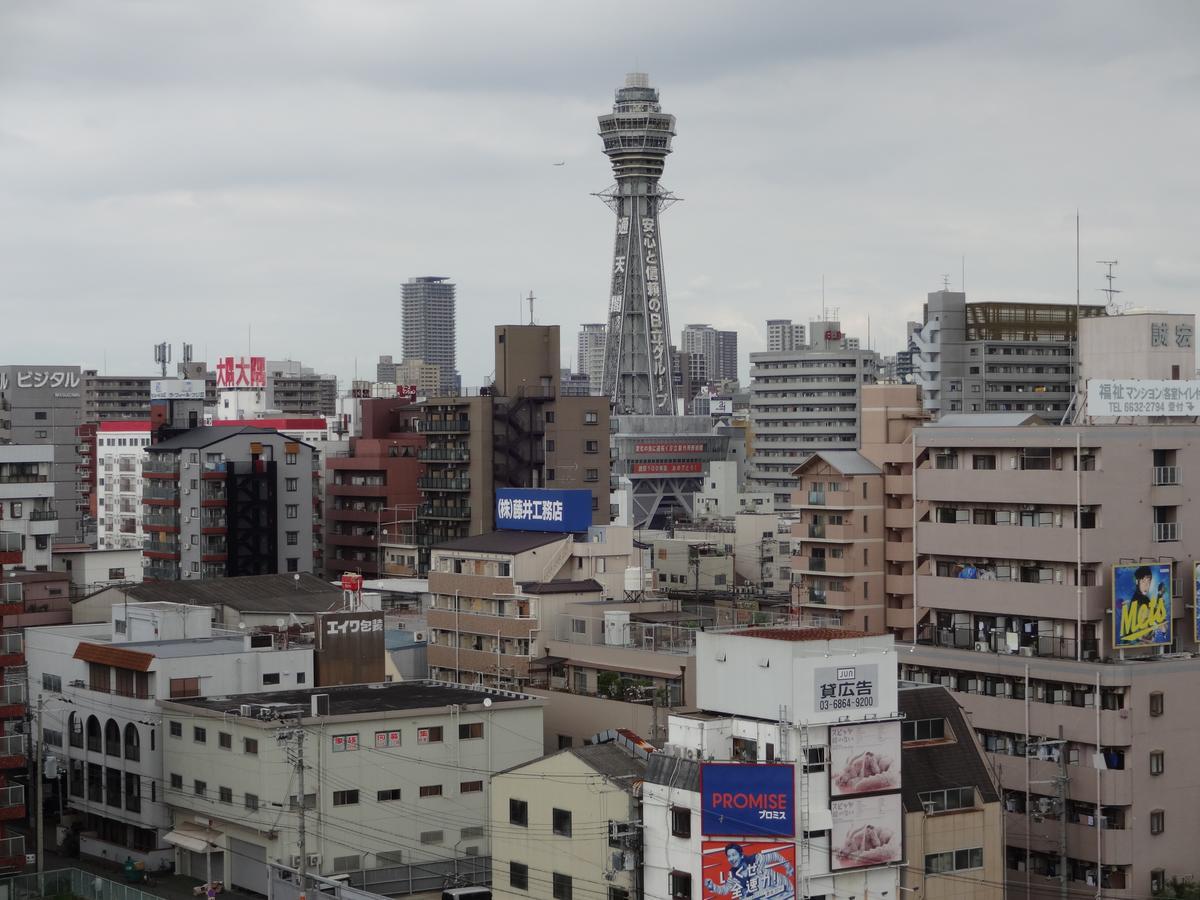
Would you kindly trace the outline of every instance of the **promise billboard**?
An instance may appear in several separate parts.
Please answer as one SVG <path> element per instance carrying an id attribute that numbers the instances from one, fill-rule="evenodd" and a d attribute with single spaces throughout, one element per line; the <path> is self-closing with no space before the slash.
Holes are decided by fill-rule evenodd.
<path id="1" fill-rule="evenodd" d="M 701 831 L 704 835 L 723 836 L 795 836 L 794 766 L 783 764 L 704 763 L 701 767 L 700 783 L 701 805 Z"/>

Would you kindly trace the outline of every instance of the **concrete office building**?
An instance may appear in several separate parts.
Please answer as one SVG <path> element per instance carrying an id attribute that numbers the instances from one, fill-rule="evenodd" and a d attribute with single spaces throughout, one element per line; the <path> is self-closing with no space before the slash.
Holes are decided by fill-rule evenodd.
<path id="1" fill-rule="evenodd" d="M 112 420 L 143 420 L 149 417 L 152 383 L 164 380 L 158 375 L 113 375 L 101 374 L 96 370 L 83 370 L 82 375 L 83 401 L 83 421 L 88 424 Z M 202 380 L 206 382 L 206 401 L 210 406 L 216 402 L 216 374 L 207 372 L 207 363 L 188 361 L 177 365 L 178 378 Z"/>
<path id="2" fill-rule="evenodd" d="M 456 388 L 456 285 L 446 277 L 434 276 L 411 278 L 402 285 L 402 361 L 420 360 L 439 367 L 441 393 L 448 394 Z"/>
<path id="3" fill-rule="evenodd" d="M 492 835 L 492 896 L 504 900 L 525 900 L 530 897 L 569 896 L 589 897 L 604 890 L 609 900 L 629 900 L 640 895 L 641 848 L 631 850 L 627 864 L 624 853 L 614 854 L 614 848 L 621 840 L 611 834 L 614 825 L 629 838 L 635 837 L 640 816 L 640 789 L 653 748 L 628 730 L 597 735 L 597 741 L 585 746 L 568 748 L 497 774 L 493 777 L 490 830 Z M 613 866 L 614 857 L 620 860 L 621 866 Z"/>
<path id="4" fill-rule="evenodd" d="M 607 326 L 604 322 L 581 324 L 577 339 L 577 372 L 587 376 L 592 394 L 601 395 L 603 390 L 604 364 Z"/>
<path id="5" fill-rule="evenodd" d="M 795 351 L 807 347 L 806 326 L 799 323 L 794 323 L 789 319 L 775 319 L 767 321 L 767 352 L 778 352 Z"/>
<path id="6" fill-rule="evenodd" d="M 877 380 L 878 357 L 873 351 L 841 348 L 845 339 L 837 322 L 814 323 L 815 332 L 809 347 L 793 350 L 751 354 L 750 413 L 753 449 L 748 481 L 751 490 L 774 492 L 776 510 L 790 509 L 793 480 L 790 474 L 794 467 L 818 450 L 856 450 L 860 439 L 860 394 L 863 387 Z"/>
<path id="7" fill-rule="evenodd" d="M 164 798 L 180 824 L 208 820 L 209 827 L 183 824 L 171 836 L 178 842 L 177 872 L 205 878 L 205 841 L 215 843 L 214 880 L 264 894 L 268 859 L 297 867 L 299 805 L 308 809 L 307 870 L 320 875 L 352 873 L 433 862 L 450 857 L 468 861 L 489 856 L 488 799 L 491 775 L 541 756 L 541 700 L 519 693 L 466 688 L 432 682 L 401 682 L 165 701 L 160 703 L 164 727 Z M 310 777 L 300 798 L 295 780 L 295 743 L 277 739 L 282 727 L 296 721 L 307 734 L 305 756 L 319 762 L 319 778 Z"/>
<path id="8" fill-rule="evenodd" d="M 44 701 L 42 747 L 62 761 L 66 779 L 48 783 L 48 792 L 61 785 L 63 806 L 83 816 L 80 852 L 85 856 L 119 862 L 130 856 L 154 872 L 174 859 L 173 848 L 163 841 L 173 822 L 165 802 L 163 752 L 169 730 L 162 726 L 157 699 L 293 689 L 313 680 L 313 647 L 276 645 L 271 636 L 213 629 L 210 609 L 171 603 L 147 603 L 113 607 L 111 621 L 85 625 L 29 628 L 25 633 L 29 681 L 35 698 Z"/>
<path id="9" fill-rule="evenodd" d="M 598 117 L 604 152 L 611 162 L 616 184 L 600 196 L 617 216 L 609 291 L 606 352 L 603 391 L 619 414 L 674 415 L 678 396 L 674 379 L 665 273 L 660 240 L 660 211 L 674 199 L 659 183 L 674 134 L 675 117 L 662 111 L 657 90 L 651 87 L 646 73 L 630 73 L 616 93 L 612 112 Z"/>
<path id="10" fill-rule="evenodd" d="M 89 484 L 80 477 L 81 457 L 79 429 L 82 424 L 81 372 L 78 366 L 36 366 L 10 365 L 0 367 L 0 443 L 52 446 L 53 454 L 49 483 L 53 485 L 53 507 L 58 516 L 58 541 L 78 541 L 83 539 L 83 521 L 89 506 L 85 495 L 91 490 Z"/>
<path id="11" fill-rule="evenodd" d="M 956 412 L 1037 412 L 1054 421 L 1062 417 L 1072 400 L 1076 384 L 1075 362 L 1076 312 L 1075 304 L 996 301 L 967 303 L 965 293 L 945 290 L 928 293 L 922 323 L 913 323 L 908 342 L 915 382 L 922 388 L 925 410 L 934 415 Z M 1086 318 L 1105 316 L 1104 304 L 1080 306 L 1079 316 Z"/>
<path id="12" fill-rule="evenodd" d="M 409 359 L 395 366 L 395 383 L 399 386 L 406 386 L 416 385 L 418 396 L 423 397 L 437 396 L 441 391 L 442 379 L 441 370 L 438 365 L 419 359 Z"/>
<path id="13" fill-rule="evenodd" d="M 1005 864 L 1004 815 L 999 788 L 963 709 L 944 687 L 901 682 L 898 693 L 899 710 L 904 717 L 901 748 L 906 851 L 909 865 L 901 870 L 901 891 L 933 900 L 1002 900 L 1005 896 Z"/>
<path id="14" fill-rule="evenodd" d="M 29 571 L 47 571 L 51 568 L 52 543 L 59 529 L 58 513 L 54 503 L 55 486 L 52 481 L 55 448 L 49 445 L 0 445 L 0 526 L 9 545 L 8 552 L 17 554 L 15 560 L 6 564 Z"/>
<path id="15" fill-rule="evenodd" d="M 313 487 L 318 472 L 312 447 L 272 429 L 245 426 L 225 427 L 194 428 L 150 446 L 143 464 L 143 529 L 147 536 L 144 546 L 147 579 L 175 580 L 312 571 L 314 560 L 314 503 L 320 500 Z"/>
<path id="16" fill-rule="evenodd" d="M 392 355 L 380 355 L 377 362 L 375 383 L 381 383 L 398 384 L 396 372 L 396 364 Z"/>
<path id="17" fill-rule="evenodd" d="M 779 895 L 810 898 L 899 896 L 898 885 L 904 855 L 901 794 L 906 777 L 892 766 L 872 798 L 857 797 L 848 787 L 840 798 L 834 787 L 852 773 L 845 748 L 863 736 L 877 734 L 893 745 L 902 738 L 892 637 L 823 628 L 764 627 L 701 632 L 697 637 L 697 712 L 670 714 L 668 744 L 650 758 L 642 798 L 643 893 L 648 900 L 698 896 L 707 879 L 732 889 L 726 845 L 740 844 L 746 857 L 765 847 L 744 845 L 751 839 L 707 830 L 700 811 L 702 762 L 753 763 L 794 762 L 794 832 L 774 836 L 765 826 L 754 841 L 768 841 L 781 865 L 761 877 L 780 879 Z M 820 698 L 863 690 L 861 704 L 836 708 Z M 870 842 L 860 840 L 869 828 Z"/>
<path id="18" fill-rule="evenodd" d="M 428 399 L 423 405 L 422 429 L 428 445 L 418 454 L 426 469 L 421 481 L 422 501 L 418 515 L 420 541 L 425 548 L 447 540 L 492 530 L 496 487 L 539 487 L 592 490 L 594 524 L 608 524 L 609 512 L 608 404 L 598 397 L 570 397 L 561 395 L 558 326 L 511 325 L 495 327 L 495 382 L 475 396 L 443 396 Z"/>
<path id="19" fill-rule="evenodd" d="M 1028 414 L 948 416 L 913 433 L 917 466 L 913 488 L 918 519 L 915 546 L 917 643 L 901 662 L 905 678 L 947 686 L 969 713 L 1006 793 L 1009 889 L 1047 897 L 1057 893 L 1063 876 L 1070 891 L 1093 891 L 1098 881 L 1106 897 L 1144 897 L 1169 877 L 1189 874 L 1194 867 L 1194 833 L 1200 826 L 1200 790 L 1188 779 L 1168 774 L 1191 759 L 1198 734 L 1189 700 L 1200 690 L 1200 659 L 1195 658 L 1190 598 L 1196 559 L 1187 542 L 1200 528 L 1200 518 L 1186 498 L 1189 472 L 1200 471 L 1200 428 L 1190 424 L 1055 427 Z M 1172 624 L 1173 642 L 1159 647 L 1114 647 L 1114 566 L 1171 565 L 1173 577 L 1162 588 L 1175 600 L 1162 608 Z M 1065 832 L 1065 858 L 1057 852 Z"/>
<path id="20" fill-rule="evenodd" d="M 336 376 L 317 374 L 313 369 L 293 360 L 275 361 L 267 360 L 266 364 L 267 382 L 267 404 L 269 409 L 290 417 L 330 417 L 336 415 L 337 381 Z"/>
<path id="21" fill-rule="evenodd" d="M 720 382 L 737 379 L 737 333 L 733 331 L 724 331 L 718 330 L 707 324 L 686 325 L 681 334 L 680 350 L 702 357 L 703 361 L 697 368 L 703 372 L 701 377 L 693 379 L 701 383 Z"/>

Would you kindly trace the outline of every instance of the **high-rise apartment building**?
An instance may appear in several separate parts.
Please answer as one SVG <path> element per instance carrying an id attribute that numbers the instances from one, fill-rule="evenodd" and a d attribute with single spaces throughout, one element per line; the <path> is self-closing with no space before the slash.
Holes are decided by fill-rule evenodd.
<path id="1" fill-rule="evenodd" d="M 965 293 L 944 290 L 928 293 L 923 322 L 910 325 L 909 345 L 914 381 L 922 387 L 925 409 L 935 416 L 948 413 L 1037 412 L 1053 419 L 1063 417 L 1075 393 L 1076 306 L 1072 304 L 1019 302 L 1011 301 L 967 303 Z M 1104 305 L 1081 305 L 1079 315 L 1086 318 L 1106 315 Z"/>
<path id="2" fill-rule="evenodd" d="M 736 331 L 726 330 L 717 330 L 716 335 L 716 361 L 712 380 L 719 382 L 732 381 L 738 381 L 738 335 Z"/>
<path id="3" fill-rule="evenodd" d="M 860 393 L 863 386 L 877 381 L 878 356 L 871 351 L 842 349 L 844 336 L 836 322 L 827 322 L 809 346 L 799 349 L 751 354 L 750 414 L 753 450 L 748 478 L 754 490 L 774 493 L 776 510 L 791 508 L 795 467 L 818 450 L 857 450 L 859 441 Z"/>
<path id="4" fill-rule="evenodd" d="M 0 537 L 10 545 L 7 549 L 16 554 L 10 563 L 28 571 L 49 571 L 51 567 L 53 538 L 58 532 L 58 514 L 54 504 L 55 486 L 52 479 L 54 448 L 48 445 L 0 445 Z M 1 558 L 0 569 L 7 563 Z"/>
<path id="5" fill-rule="evenodd" d="M 388 383 L 395 384 L 399 383 L 397 380 L 396 364 L 392 355 L 380 355 L 377 363 L 376 380 L 377 383 Z"/>
<path id="6" fill-rule="evenodd" d="M 293 360 L 266 361 L 268 409 L 280 411 L 286 417 L 331 417 L 336 414 L 337 398 L 337 381 L 336 376 L 317 374 L 313 369 Z"/>
<path id="7" fill-rule="evenodd" d="M 577 342 L 577 371 L 589 377 L 590 393 L 597 395 L 603 394 L 604 363 L 607 327 L 606 323 L 588 323 L 580 326 Z"/>
<path id="8" fill-rule="evenodd" d="M 793 322 L 789 319 L 767 320 L 767 352 L 779 352 L 799 350 L 807 346 L 806 331 L 805 325 Z"/>
<path id="9" fill-rule="evenodd" d="M 680 350 L 703 357 L 702 367 L 697 366 L 696 371 L 702 371 L 703 375 L 698 379 L 701 383 L 729 381 L 737 380 L 737 332 L 718 330 L 707 324 L 689 324 L 681 332 Z"/>
<path id="10" fill-rule="evenodd" d="M 617 216 L 611 276 L 603 391 L 619 413 L 674 415 L 677 396 L 673 373 L 667 298 L 659 234 L 659 213 L 672 197 L 658 184 L 674 133 L 675 117 L 662 112 L 657 91 L 644 73 L 627 74 L 624 87 L 617 89 L 613 111 L 599 117 L 600 134 L 617 183 L 601 196 Z"/>
<path id="11" fill-rule="evenodd" d="M 402 361 L 418 360 L 439 366 L 441 391 L 448 395 L 456 386 L 456 285 L 445 276 L 424 276 L 410 279 L 402 285 Z"/>
<path id="12" fill-rule="evenodd" d="M 417 395 L 423 397 L 436 396 L 441 392 L 442 380 L 440 367 L 420 359 L 410 359 L 394 366 L 394 372 L 395 384 L 403 386 L 417 386 Z"/>

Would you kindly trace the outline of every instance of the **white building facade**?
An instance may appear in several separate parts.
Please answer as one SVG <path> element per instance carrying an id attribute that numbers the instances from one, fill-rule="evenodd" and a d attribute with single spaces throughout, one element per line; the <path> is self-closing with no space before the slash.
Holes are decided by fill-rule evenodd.
<path id="1" fill-rule="evenodd" d="M 96 442 L 97 547 L 103 550 L 141 549 L 144 538 L 142 523 L 142 464 L 151 439 L 149 421 L 114 420 L 99 423 Z"/>
<path id="2" fill-rule="evenodd" d="M 53 447 L 49 445 L 0 445 L 0 530 L 10 536 L 3 539 L 22 551 L 21 567 L 30 571 L 46 571 L 50 570 L 52 541 L 58 530 L 58 514 L 54 505 L 54 485 L 52 481 Z"/>

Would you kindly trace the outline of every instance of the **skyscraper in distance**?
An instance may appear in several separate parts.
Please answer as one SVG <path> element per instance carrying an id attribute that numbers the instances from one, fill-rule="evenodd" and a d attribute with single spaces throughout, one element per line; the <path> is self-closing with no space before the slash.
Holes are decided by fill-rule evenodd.
<path id="1" fill-rule="evenodd" d="M 456 307 L 455 284 L 443 276 L 424 276 L 409 279 L 402 287 L 402 318 L 403 332 L 402 341 L 403 361 L 418 360 L 439 366 L 441 391 L 448 394 L 456 389 Z"/>
<path id="2" fill-rule="evenodd" d="M 603 383 L 606 335 L 607 327 L 605 323 L 587 323 L 580 326 L 577 341 L 577 371 L 588 377 L 590 395 L 603 395 Z"/>
<path id="3" fill-rule="evenodd" d="M 716 332 L 716 366 L 715 381 L 736 381 L 738 377 L 738 335 L 736 331 L 720 330 Z"/>
<path id="4" fill-rule="evenodd" d="M 617 183 L 600 195 L 616 216 L 616 233 L 610 281 L 608 327 L 602 392 L 609 397 L 618 413 L 673 415 L 676 411 L 667 299 L 659 227 L 659 213 L 674 198 L 658 184 L 674 133 L 675 117 L 662 112 L 657 91 L 651 87 L 646 73 L 631 73 L 617 91 L 612 112 L 599 117 L 600 135 Z"/>
<path id="5" fill-rule="evenodd" d="M 807 346 L 805 325 L 793 322 L 789 319 L 767 320 L 767 352 L 778 352 L 798 350 Z"/>

